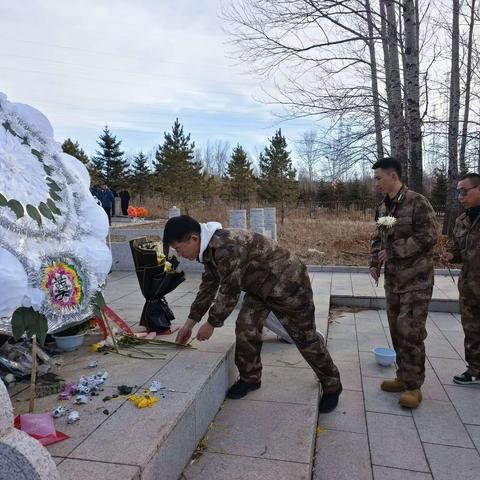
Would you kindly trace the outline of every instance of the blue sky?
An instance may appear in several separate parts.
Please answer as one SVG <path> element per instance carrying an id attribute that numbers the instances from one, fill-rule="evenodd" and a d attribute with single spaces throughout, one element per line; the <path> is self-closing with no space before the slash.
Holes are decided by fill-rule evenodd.
<path id="1" fill-rule="evenodd" d="M 254 158 L 280 125 L 293 151 L 293 142 L 306 130 L 315 126 L 310 120 L 295 120 L 280 124 L 274 107 L 257 101 L 261 94 L 262 81 L 245 73 L 245 66 L 237 65 L 219 15 L 221 0 L 28 0 L 0 3 L 0 89 L 10 100 L 30 104 L 40 109 L 51 120 L 57 141 L 70 137 L 78 141 L 88 154 L 94 153 L 97 138 L 106 123 L 121 141 L 127 154 L 134 154 L 141 149 L 147 152 L 163 141 L 163 132 L 170 129 L 177 116 L 200 148 L 209 141 L 227 141 L 233 146 L 240 142 Z"/>

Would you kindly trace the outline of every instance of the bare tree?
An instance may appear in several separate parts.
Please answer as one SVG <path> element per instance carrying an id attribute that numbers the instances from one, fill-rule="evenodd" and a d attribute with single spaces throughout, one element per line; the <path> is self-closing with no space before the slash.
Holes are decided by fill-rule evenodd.
<path id="1" fill-rule="evenodd" d="M 469 31 L 467 47 L 467 57 L 466 76 L 465 95 L 464 110 L 462 132 L 459 158 L 460 174 L 464 175 L 467 171 L 466 160 L 466 150 L 468 130 L 470 107 L 470 100 L 472 76 L 472 62 L 473 40 L 475 17 L 475 6 L 476 0 L 471 0 L 470 11 Z"/>
<path id="2" fill-rule="evenodd" d="M 403 0 L 404 37 L 405 75 L 405 100 L 408 121 L 409 169 L 409 186 L 414 190 L 423 194 L 423 172 L 422 149 L 422 123 L 420 113 L 420 72 L 419 49 L 417 17 L 416 0 Z"/>
<path id="3" fill-rule="evenodd" d="M 450 93 L 449 110 L 448 133 L 448 178 L 449 188 L 447 198 L 447 209 L 443 227 L 443 233 L 450 235 L 453 229 L 456 209 L 456 199 L 454 195 L 454 189 L 458 180 L 458 142 L 459 124 L 460 102 L 460 61 L 459 57 L 460 35 L 459 27 L 460 9 L 460 5 L 459 0 L 453 0 L 452 21 L 451 54 Z"/>

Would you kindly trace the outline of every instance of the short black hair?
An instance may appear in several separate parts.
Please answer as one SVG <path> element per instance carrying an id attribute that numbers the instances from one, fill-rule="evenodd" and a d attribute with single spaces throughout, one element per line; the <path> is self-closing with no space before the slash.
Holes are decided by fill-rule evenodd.
<path id="1" fill-rule="evenodd" d="M 480 175 L 472 172 L 473 173 L 468 173 L 464 175 L 460 178 L 460 181 L 468 179 L 475 187 L 480 185 Z"/>
<path id="2" fill-rule="evenodd" d="M 174 242 L 180 242 L 187 241 L 191 235 L 196 234 L 200 235 L 201 229 L 199 222 L 193 218 L 187 215 L 180 215 L 182 216 L 171 217 L 167 222 L 164 228 L 163 237 L 163 242 L 164 246 L 170 246 Z"/>
<path id="3" fill-rule="evenodd" d="M 402 177 L 402 167 L 400 162 L 394 158 L 390 157 L 386 157 L 379 160 L 375 163 L 373 164 L 372 169 L 375 170 L 381 168 L 379 169 L 386 170 L 394 170 L 397 174 L 400 180 Z"/>

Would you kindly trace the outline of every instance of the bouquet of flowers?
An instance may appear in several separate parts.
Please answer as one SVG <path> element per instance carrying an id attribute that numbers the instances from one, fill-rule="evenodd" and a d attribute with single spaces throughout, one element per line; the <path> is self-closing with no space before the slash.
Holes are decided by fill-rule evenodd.
<path id="1" fill-rule="evenodd" d="M 397 220 L 394 216 L 383 216 L 379 217 L 376 223 L 378 231 L 380 237 L 381 245 L 380 250 L 386 249 L 388 237 L 392 232 Z M 380 272 L 382 264 L 378 261 L 377 268 L 377 278 L 380 276 Z"/>
<path id="2" fill-rule="evenodd" d="M 148 331 L 154 331 L 158 333 L 170 333 L 171 322 L 175 317 L 164 297 L 180 285 L 185 279 L 184 271 L 177 271 L 179 262 L 175 256 L 166 257 L 163 253 L 162 243 L 142 238 L 131 240 L 130 244 L 140 288 L 145 298 L 146 302 L 141 315 L 140 325 L 145 326 Z"/>
<path id="3" fill-rule="evenodd" d="M 127 210 L 128 216 L 131 218 L 146 218 L 148 215 L 148 211 L 146 208 L 142 207 L 129 206 Z"/>

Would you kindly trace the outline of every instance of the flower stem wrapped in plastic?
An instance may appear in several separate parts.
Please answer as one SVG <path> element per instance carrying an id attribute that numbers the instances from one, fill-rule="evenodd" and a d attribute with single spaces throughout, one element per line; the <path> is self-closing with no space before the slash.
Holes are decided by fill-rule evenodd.
<path id="1" fill-rule="evenodd" d="M 179 263 L 176 257 L 167 257 L 163 254 L 162 243 L 149 240 L 145 237 L 130 241 L 130 244 L 140 287 L 146 301 L 139 324 L 146 327 L 148 331 L 154 331 L 158 333 L 169 333 L 171 322 L 175 317 L 164 297 L 180 285 L 186 279 L 183 271 L 176 271 Z"/>
<path id="2" fill-rule="evenodd" d="M 380 250 L 386 250 L 388 237 L 392 232 L 397 220 L 394 216 L 384 216 L 383 217 L 379 217 L 376 223 L 378 231 L 380 237 L 381 245 Z M 382 264 L 379 262 L 377 266 L 377 277 L 379 277 Z"/>

